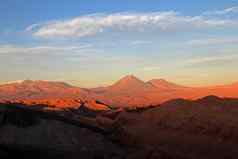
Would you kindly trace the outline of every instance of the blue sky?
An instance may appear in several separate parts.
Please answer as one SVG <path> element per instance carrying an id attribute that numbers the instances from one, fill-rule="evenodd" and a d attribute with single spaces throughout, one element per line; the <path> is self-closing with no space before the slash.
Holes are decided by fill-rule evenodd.
<path id="1" fill-rule="evenodd" d="M 220 0 L 215 2 L 203 0 L 193 2 L 186 0 L 123 0 L 119 1 L 103 0 L 61 0 L 60 2 L 55 0 L 28 1 L 7 0 L 0 7 L 0 72 L 1 76 L 0 83 L 24 79 L 61 80 L 85 87 L 91 87 L 110 84 L 119 78 L 127 74 L 134 74 L 144 80 L 148 80 L 152 78 L 163 78 L 187 85 L 204 85 L 228 83 L 238 81 L 237 63 L 238 57 L 237 51 L 238 35 L 238 0 Z"/>

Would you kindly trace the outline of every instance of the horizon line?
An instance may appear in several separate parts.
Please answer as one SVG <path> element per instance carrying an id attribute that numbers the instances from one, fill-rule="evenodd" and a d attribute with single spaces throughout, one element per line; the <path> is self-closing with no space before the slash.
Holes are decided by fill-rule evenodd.
<path id="1" fill-rule="evenodd" d="M 76 80 L 56 80 L 58 79 L 53 80 L 35 79 L 31 79 L 27 78 L 22 80 L 16 80 L 10 81 L 0 82 L 0 86 L 3 85 L 18 83 L 21 83 L 27 81 L 31 81 L 35 82 L 39 81 L 46 82 L 61 82 L 69 85 L 74 87 L 78 87 L 88 89 L 98 88 L 103 87 L 107 87 L 112 85 L 116 83 L 124 78 L 132 76 L 133 77 L 145 83 L 151 82 L 149 81 L 154 80 L 164 80 L 166 82 L 175 84 L 180 85 L 186 87 L 196 88 L 209 87 L 215 87 L 220 86 L 233 85 L 238 83 L 238 80 L 235 80 L 235 82 L 219 83 L 211 85 L 212 84 L 206 85 L 199 85 L 195 86 L 182 84 L 175 82 L 171 81 L 173 80 L 168 80 L 165 78 L 152 78 L 148 80 L 142 80 L 142 79 L 138 77 L 133 74 L 127 74 L 129 75 L 125 75 L 120 78 L 119 79 L 107 84 L 101 85 L 100 84 L 96 86 L 86 87 L 85 86 L 83 87 L 77 84 L 72 84 L 74 83 L 77 81 L 77 82 L 81 82 Z M 71 82 L 74 81 L 76 81 L 75 82 Z"/>

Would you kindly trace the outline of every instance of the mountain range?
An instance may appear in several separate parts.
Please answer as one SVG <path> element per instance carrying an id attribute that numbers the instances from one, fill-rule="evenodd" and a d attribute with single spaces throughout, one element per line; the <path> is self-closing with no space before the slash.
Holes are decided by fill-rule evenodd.
<path id="1" fill-rule="evenodd" d="M 238 91 L 238 83 L 231 84 L 227 85 L 211 86 L 205 87 L 190 87 L 184 86 L 171 82 L 167 81 L 163 79 L 153 79 L 149 81 L 145 82 L 132 75 L 128 75 L 111 85 L 106 87 L 92 88 L 90 89 L 77 87 L 63 82 L 43 81 L 36 81 L 28 80 L 0 85 L 0 101 L 5 102 L 14 102 L 28 104 L 43 104 L 50 105 L 63 108 L 66 107 L 75 107 L 80 106 L 80 102 L 83 101 L 87 103 L 90 103 L 95 105 L 96 101 L 101 101 L 100 102 L 111 107 L 145 107 L 153 105 L 158 105 L 166 101 L 173 99 L 181 98 L 188 99 L 196 99 L 211 95 L 214 95 L 220 97 L 232 97 L 237 98 L 238 96 L 237 89 Z M 104 108 L 102 104 L 98 107 Z"/>

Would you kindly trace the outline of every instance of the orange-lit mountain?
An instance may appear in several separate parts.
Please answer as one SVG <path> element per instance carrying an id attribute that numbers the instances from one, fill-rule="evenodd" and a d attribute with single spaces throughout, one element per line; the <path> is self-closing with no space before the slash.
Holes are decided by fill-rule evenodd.
<path id="1" fill-rule="evenodd" d="M 25 81 L 7 84 L 1 85 L 0 88 L 0 99 L 4 100 L 8 100 L 29 99 L 42 99 L 53 98 L 68 97 L 72 98 L 77 97 L 83 97 L 87 96 L 88 92 L 84 89 L 78 88 L 79 87 L 74 87 L 66 83 L 61 82 L 43 81 L 37 81 L 25 80 Z"/>
<path id="2" fill-rule="evenodd" d="M 163 79 L 155 79 L 145 82 L 132 75 L 124 77 L 110 86 L 90 89 L 86 89 L 73 86 L 66 83 L 61 82 L 39 81 L 32 81 L 28 80 L 21 82 L 12 83 L 0 85 L 0 101 L 19 101 L 30 104 L 49 104 L 54 105 L 57 107 L 76 107 L 81 104 L 76 101 L 88 101 L 91 107 L 97 105 L 100 109 L 106 105 L 110 105 L 112 107 L 143 107 L 153 105 L 157 105 L 168 100 L 177 98 L 194 99 L 200 98 L 205 96 L 214 95 L 221 97 L 238 97 L 238 83 L 227 85 L 204 87 L 188 87 L 179 85 L 172 82 L 169 82 Z M 106 104 L 104 105 L 98 105 L 96 100 Z"/>
<path id="3" fill-rule="evenodd" d="M 90 90 L 99 94 L 101 93 L 112 94 L 120 94 L 118 93 L 127 94 L 132 94 L 134 92 L 139 92 L 154 89 L 156 89 L 156 87 L 149 83 L 145 83 L 145 82 L 132 75 L 129 75 L 122 78 L 116 82 L 112 85 L 107 87 L 104 87 L 94 88 Z"/>
<path id="4" fill-rule="evenodd" d="M 157 105 L 167 100 L 180 97 L 185 97 L 186 95 L 187 90 L 190 90 L 191 88 L 172 83 L 167 81 L 163 79 L 154 79 L 147 82 L 145 82 L 132 75 L 129 75 L 124 77 L 114 84 L 110 86 L 102 88 L 94 89 L 90 90 L 98 94 L 97 98 L 106 103 L 113 106 L 132 106 L 141 107 L 153 105 Z"/>
<path id="5" fill-rule="evenodd" d="M 167 81 L 163 79 L 153 79 L 147 82 L 148 83 L 156 87 L 161 90 L 172 89 L 170 90 L 176 89 L 174 90 L 178 89 L 182 89 L 189 88 L 181 85 L 180 85 L 170 82 Z"/>
<path id="6" fill-rule="evenodd" d="M 145 82 L 132 75 L 128 75 L 121 79 L 119 81 L 112 85 L 108 87 L 108 91 L 118 93 L 120 92 L 125 93 L 137 92 L 142 91 L 146 91 L 150 90 L 155 89 L 155 87 L 149 83 L 145 83 Z"/>
<path id="7" fill-rule="evenodd" d="M 9 102 L 20 103 L 28 105 L 36 105 L 40 104 L 42 105 L 46 105 L 59 108 L 76 107 L 82 106 L 81 105 L 81 99 L 87 99 L 88 96 L 89 98 L 89 93 L 87 90 L 72 86 L 66 83 L 61 82 L 43 81 L 37 81 L 25 80 L 25 81 L 6 84 L 0 86 L 0 101 L 5 102 Z"/>
<path id="8" fill-rule="evenodd" d="M 98 102 L 96 100 L 92 99 L 93 95 L 90 95 L 90 91 L 86 89 L 75 87 L 63 82 L 41 81 L 24 80 L 26 81 L 5 84 L 0 86 L 0 101 L 5 102 L 17 103 L 21 103 L 27 105 L 47 105 L 51 107 L 62 108 L 75 108 L 80 107 L 83 103 L 87 107 L 93 110 L 107 110 L 108 106 Z"/>
<path id="9" fill-rule="evenodd" d="M 177 84 L 167 81 L 163 79 L 155 79 L 145 82 L 132 75 L 130 75 L 121 79 L 113 85 L 106 87 L 90 90 L 95 93 L 100 100 L 110 105 L 115 106 L 119 106 L 119 107 L 123 106 L 127 107 L 128 106 L 145 107 L 143 106 L 157 105 L 171 99 L 180 98 L 191 99 L 195 99 L 211 95 L 215 95 L 221 97 L 238 97 L 238 93 L 236 93 L 238 90 L 238 83 L 233 84 L 229 85 L 216 86 L 204 87 L 188 87 Z"/>

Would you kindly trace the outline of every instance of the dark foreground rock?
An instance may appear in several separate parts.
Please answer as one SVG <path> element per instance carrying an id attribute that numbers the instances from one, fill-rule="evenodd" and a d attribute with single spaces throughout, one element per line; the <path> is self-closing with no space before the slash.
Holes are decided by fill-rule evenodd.
<path id="1" fill-rule="evenodd" d="M 50 112 L 37 109 L 29 109 L 23 106 L 9 105 L 0 105 L 0 158 L 32 158 L 36 159 L 59 158 L 74 159 L 78 158 L 89 159 L 214 159 L 238 159 L 238 99 L 223 99 L 211 96 L 194 101 L 180 99 L 169 101 L 159 106 L 146 109 L 118 110 L 97 113 L 92 116 L 77 110 L 69 110 L 58 112 Z"/>
<path id="2" fill-rule="evenodd" d="M 33 158 L 78 158 L 78 157 L 87 159 L 102 158 L 122 158 L 126 153 L 117 145 L 106 139 L 106 137 L 103 132 L 97 129 L 92 126 L 91 127 L 81 123 L 75 123 L 63 117 L 49 114 L 45 112 L 39 112 L 27 109 L 12 105 L 1 105 L 0 110 L 0 156 L 1 158 L 5 157 L 10 158 L 10 157 Z"/>

